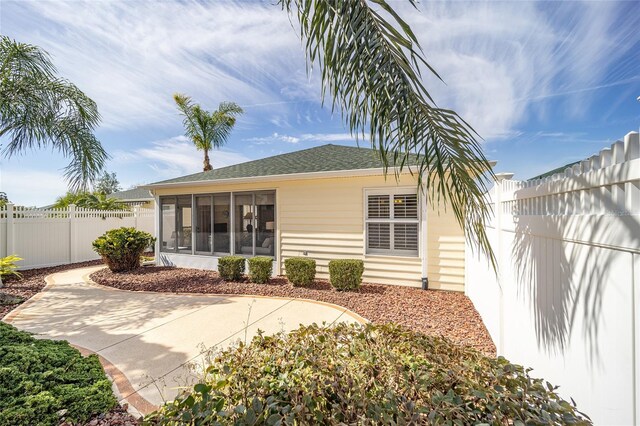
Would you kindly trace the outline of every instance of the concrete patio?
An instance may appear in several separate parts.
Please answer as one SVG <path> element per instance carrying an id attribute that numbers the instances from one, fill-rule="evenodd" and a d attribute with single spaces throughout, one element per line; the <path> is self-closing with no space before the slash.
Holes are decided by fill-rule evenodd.
<path id="1" fill-rule="evenodd" d="M 86 277 L 100 267 L 76 269 L 50 275 L 46 289 L 9 314 L 4 320 L 20 329 L 34 333 L 41 338 L 64 339 L 88 353 L 95 353 L 100 356 L 106 371 L 112 376 L 122 399 L 144 414 L 166 401 L 173 399 L 182 388 L 193 380 L 193 372 L 188 365 L 202 365 L 207 350 L 226 347 L 239 340 L 248 342 L 260 329 L 268 334 L 295 329 L 301 324 L 347 322 L 363 322 L 361 318 L 342 307 L 311 301 L 296 299 L 242 296 L 195 295 L 121 291 L 91 283 Z"/>

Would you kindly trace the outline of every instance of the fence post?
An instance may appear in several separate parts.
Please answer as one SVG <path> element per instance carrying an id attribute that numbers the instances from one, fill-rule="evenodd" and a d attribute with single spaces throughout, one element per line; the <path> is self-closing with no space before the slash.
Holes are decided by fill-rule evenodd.
<path id="1" fill-rule="evenodd" d="M 138 229 L 138 222 L 139 210 L 139 206 L 137 205 L 133 207 L 134 226 L 135 229 Z"/>
<path id="2" fill-rule="evenodd" d="M 76 208 L 76 204 L 70 204 L 68 208 L 69 222 L 69 263 L 75 263 L 77 260 L 77 233 Z"/>
<path id="3" fill-rule="evenodd" d="M 503 194 L 506 182 L 513 177 L 513 173 L 498 173 L 495 177 L 495 194 L 494 205 L 496 242 L 497 247 L 495 253 L 497 267 L 496 276 L 500 293 L 499 298 L 499 338 L 496 347 L 498 355 L 504 355 L 504 307 L 503 274 L 502 274 L 504 254 L 503 243 L 502 244 L 503 220 Z"/>
<path id="4" fill-rule="evenodd" d="M 6 224 L 6 255 L 8 256 L 14 254 L 15 246 L 15 238 L 14 215 L 14 204 L 10 203 L 7 203 L 6 208 L 7 221 Z"/>

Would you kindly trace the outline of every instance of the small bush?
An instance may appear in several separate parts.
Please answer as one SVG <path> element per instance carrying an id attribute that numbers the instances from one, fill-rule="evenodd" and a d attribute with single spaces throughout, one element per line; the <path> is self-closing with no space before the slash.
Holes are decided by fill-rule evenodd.
<path id="1" fill-rule="evenodd" d="M 315 260 L 303 257 L 293 257 L 285 260 L 285 268 L 287 279 L 295 286 L 308 286 L 312 284 L 315 278 L 316 272 L 316 262 Z"/>
<path id="2" fill-rule="evenodd" d="M 556 393 L 556 388 L 540 379 L 530 377 L 528 369 L 510 363 L 504 358 L 489 358 L 470 348 L 456 345 L 443 338 L 416 333 L 392 324 L 363 326 L 341 323 L 332 327 L 313 325 L 273 336 L 258 335 L 248 345 L 242 344 L 215 354 L 205 376 L 192 392 L 183 394 L 146 418 L 150 423 L 160 425 L 191 424 L 307 425 L 311 424 L 334 425 L 354 424 L 363 425 L 389 424 L 456 425 L 486 424 L 499 425 L 539 424 L 552 425 L 568 424 L 587 425 L 591 422 L 570 403 L 564 400 Z"/>
<path id="3" fill-rule="evenodd" d="M 227 281 L 239 281 L 245 271 L 245 258 L 240 256 L 226 256 L 218 259 L 218 272 L 221 278 Z"/>
<path id="4" fill-rule="evenodd" d="M 147 247 L 152 246 L 155 242 L 155 238 L 149 233 L 132 228 L 123 227 L 116 229 L 110 230 L 93 242 L 93 247 L 96 252 L 101 255 L 106 264 L 112 272 L 121 272 L 134 270 L 140 267 L 141 257 Z"/>
<path id="5" fill-rule="evenodd" d="M 362 281 L 362 275 L 364 271 L 364 264 L 363 260 L 349 259 L 330 260 L 329 265 L 330 282 L 332 286 L 338 290 L 347 290 L 358 289 Z"/>
<path id="6" fill-rule="evenodd" d="M 14 276 L 18 278 L 22 278 L 22 273 L 18 272 L 16 262 L 23 260 L 23 259 L 15 255 L 10 255 L 0 259 L 0 278 L 4 279 L 5 278 L 10 276 Z"/>
<path id="7" fill-rule="evenodd" d="M 35 339 L 28 334 L 20 331 L 7 324 L 0 322 L 0 425 L 56 425 L 61 423 L 60 411 L 68 422 L 83 423 L 93 415 L 107 412 L 116 405 L 116 400 L 112 392 L 111 383 L 106 376 L 96 355 L 84 357 L 74 348 L 64 341 L 58 341 Z"/>
<path id="8" fill-rule="evenodd" d="M 260 284 L 268 282 L 272 274 L 273 266 L 273 259 L 269 257 L 259 256 L 248 259 L 249 269 L 249 278 L 251 282 Z"/>

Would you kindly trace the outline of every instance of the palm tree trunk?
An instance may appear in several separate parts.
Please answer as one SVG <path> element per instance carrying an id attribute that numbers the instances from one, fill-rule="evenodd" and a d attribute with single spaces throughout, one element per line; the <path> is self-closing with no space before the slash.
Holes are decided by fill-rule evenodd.
<path id="1" fill-rule="evenodd" d="M 203 170 L 206 171 L 212 170 L 212 166 L 211 166 L 209 157 L 208 150 L 204 150 L 204 155 Z"/>

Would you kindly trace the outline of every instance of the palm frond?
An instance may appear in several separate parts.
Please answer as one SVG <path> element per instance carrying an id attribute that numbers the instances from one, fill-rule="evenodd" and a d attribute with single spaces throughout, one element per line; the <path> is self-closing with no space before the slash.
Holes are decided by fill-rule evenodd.
<path id="1" fill-rule="evenodd" d="M 376 10 L 365 0 L 280 0 L 281 6 L 291 14 L 295 14 L 300 22 L 300 34 L 305 42 L 310 67 L 318 65 L 321 73 L 323 101 L 328 91 L 332 99 L 332 108 L 340 110 L 352 134 L 359 138 L 369 135 L 371 144 L 380 154 L 386 173 L 390 167 L 397 173 L 407 168 L 417 173 L 420 188 L 427 196 L 430 203 L 439 208 L 451 208 L 472 246 L 485 253 L 495 265 L 495 259 L 483 225 L 490 214 L 484 195 L 492 172 L 474 130 L 453 111 L 438 107 L 422 81 L 421 68 L 425 67 L 438 78 L 441 78 L 427 62 L 413 32 L 385 0 L 372 0 L 382 10 Z M 391 19 L 385 20 L 382 13 L 389 15 Z"/>
<path id="2" fill-rule="evenodd" d="M 4 36 L 0 36 L 0 136 L 8 136 L 8 142 L 3 151 L 4 155 L 8 157 L 33 149 L 38 149 L 49 146 L 73 159 L 66 169 L 65 175 L 72 189 L 86 189 L 102 170 L 107 159 L 108 155 L 93 133 L 100 120 L 96 104 L 72 83 L 55 76 L 55 68 L 46 53 L 35 46 L 16 42 Z"/>

